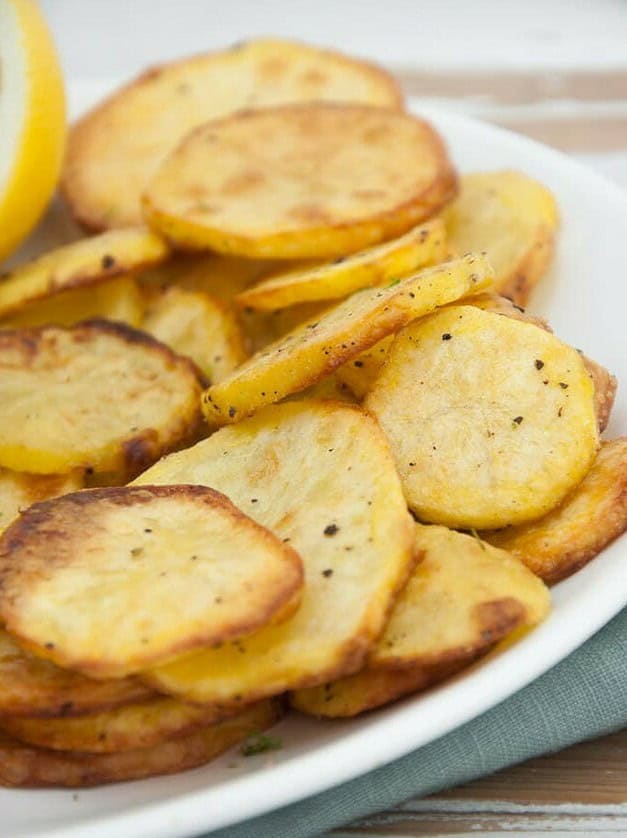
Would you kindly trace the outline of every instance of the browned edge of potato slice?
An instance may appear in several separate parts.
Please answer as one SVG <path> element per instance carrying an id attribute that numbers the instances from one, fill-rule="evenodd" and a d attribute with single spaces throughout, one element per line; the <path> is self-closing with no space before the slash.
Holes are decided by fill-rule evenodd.
<path id="1" fill-rule="evenodd" d="M 145 748 L 111 754 L 101 754 L 54 751 L 27 745 L 7 735 L 0 737 L 0 785 L 11 787 L 58 787 L 79 788 L 175 773 L 203 765 L 246 738 L 272 726 L 280 719 L 283 712 L 281 701 L 269 700 L 252 705 L 237 716 L 179 737 Z"/>
<path id="2" fill-rule="evenodd" d="M 78 470 L 64 475 L 38 475 L 16 472 L 6 469 L 0 468 L 0 534 L 5 529 L 17 518 L 20 513 L 36 502 L 42 501 L 80 490 L 84 485 L 84 478 L 82 472 Z"/>
<path id="3" fill-rule="evenodd" d="M 299 605 L 304 572 L 297 552 L 235 507 L 224 495 L 202 485 L 126 487 L 86 490 L 32 506 L 0 538 L 0 614 L 8 630 L 25 646 L 42 657 L 92 677 L 111 678 L 124 676 L 188 653 L 248 635 L 280 615 L 285 618 Z"/>
<path id="4" fill-rule="evenodd" d="M 627 529 L 627 437 L 603 442 L 590 470 L 579 484 L 558 507 L 542 518 L 525 525 L 481 534 L 488 542 L 509 551 L 549 584 L 554 584 L 571 575 L 584 566 Z"/>
<path id="5" fill-rule="evenodd" d="M 78 468 L 93 472 L 110 474 L 119 484 L 134 476 L 164 454 L 197 439 L 202 425 L 200 402 L 202 375 L 191 361 L 176 355 L 167 347 L 144 333 L 120 323 L 92 319 L 71 328 L 48 327 L 0 332 L 0 464 L 13 470 L 47 474 L 66 473 Z M 21 397 L 25 391 L 31 394 L 27 401 Z"/>
<path id="6" fill-rule="evenodd" d="M 201 125 L 189 134 L 165 160 L 141 197 L 146 221 L 180 249 L 209 250 L 256 259 L 323 259 L 343 256 L 400 235 L 437 212 L 455 195 L 457 178 L 441 138 L 429 123 L 405 113 L 352 104 L 315 103 L 245 111 Z"/>

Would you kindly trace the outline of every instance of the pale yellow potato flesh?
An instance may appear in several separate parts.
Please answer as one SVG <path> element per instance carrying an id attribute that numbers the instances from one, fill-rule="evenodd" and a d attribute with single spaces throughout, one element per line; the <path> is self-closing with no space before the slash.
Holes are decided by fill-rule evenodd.
<path id="1" fill-rule="evenodd" d="M 414 228 L 401 237 L 363 251 L 323 264 L 286 270 L 279 269 L 255 285 L 239 293 L 236 299 L 239 304 L 259 310 L 275 310 L 301 303 L 343 298 L 361 289 L 376 286 L 384 286 L 424 267 L 444 261 L 447 253 L 446 236 L 443 222 L 439 219 L 434 219 Z"/>
<path id="2" fill-rule="evenodd" d="M 386 442 L 374 420 L 356 408 L 345 404 L 313 401 L 285 403 L 271 407 L 233 427 L 224 428 L 191 449 L 167 457 L 143 474 L 135 483 L 152 484 L 188 482 L 213 486 L 296 550 L 303 559 L 306 581 L 300 609 L 282 624 L 268 627 L 245 639 L 147 672 L 144 679 L 158 689 L 193 701 L 210 702 L 247 701 L 303 685 L 317 683 L 358 669 L 383 627 L 394 596 L 411 571 L 413 528 Z"/>
<path id="3" fill-rule="evenodd" d="M 160 455 L 197 437 L 201 422 L 199 402 L 201 386 L 196 369 L 192 364 L 153 339 L 122 324 L 103 321 L 91 321 L 71 328 L 48 327 L 30 330 L 0 331 L 0 465 L 18 471 L 46 474 L 66 473 L 78 468 L 114 475 L 119 482 L 124 482 L 155 461 Z"/>
<path id="4" fill-rule="evenodd" d="M 257 110 L 248 110 L 199 126 L 166 158 L 143 194 L 143 211 L 148 224 L 181 249 L 208 250 L 255 259 L 325 259 L 343 256 L 400 235 L 437 212 L 455 195 L 457 179 L 441 138 L 429 123 L 403 112 L 352 104 L 315 103 Z"/>
<path id="5" fill-rule="evenodd" d="M 0 736 L 0 785 L 11 787 L 58 787 L 79 788 L 175 773 L 205 764 L 233 746 L 273 725 L 280 719 L 283 712 L 280 701 L 261 701 L 244 710 L 237 716 L 146 748 L 108 754 L 53 751 L 25 744 L 7 734 Z"/>
<path id="6" fill-rule="evenodd" d="M 5 529 L 24 511 L 34 503 L 49 499 L 82 489 L 84 484 L 83 474 L 79 471 L 63 475 L 36 475 L 11 471 L 0 467 L 0 533 Z"/>
<path id="7" fill-rule="evenodd" d="M 498 550 L 474 537 L 440 527 L 416 524 L 415 549 L 422 558 L 397 600 L 385 629 L 369 655 L 364 670 L 352 676 L 309 689 L 293 692 L 290 699 L 293 706 L 304 712 L 319 716 L 352 716 L 433 684 L 470 663 L 516 629 L 533 627 L 545 618 L 550 608 L 550 595 L 544 584 L 519 561 L 503 550 Z"/>
<path id="8" fill-rule="evenodd" d="M 0 538 L 0 616 L 9 631 L 30 650 L 60 665 L 97 678 L 119 678 L 190 652 L 251 634 L 280 614 L 285 616 L 298 605 L 303 582 L 302 560 L 293 549 L 234 507 L 226 497 L 203 486 L 146 486 L 86 490 L 32 506 Z"/>
<path id="9" fill-rule="evenodd" d="M 125 274 L 159 264 L 167 259 L 171 250 L 161 237 L 143 227 L 112 231 L 95 237 L 82 239 L 46 253 L 33 261 L 15 268 L 0 279 L 0 318 L 21 309 L 29 303 L 51 297 L 61 292 L 88 286 Z"/>
<path id="10" fill-rule="evenodd" d="M 552 261 L 555 235 L 559 224 L 559 216 L 554 196 L 544 185 L 520 172 L 506 170 L 462 175 L 458 197 L 442 212 L 451 246 L 460 253 L 471 251 L 485 251 L 496 271 L 495 290 L 521 305 L 525 305 L 533 288 L 546 272 Z"/>
<path id="11" fill-rule="evenodd" d="M 278 401 L 315 383 L 389 334 L 396 332 L 412 320 L 466 295 L 478 292 L 490 284 L 493 273 L 487 260 L 479 255 L 470 255 L 464 258 L 426 269 L 387 288 L 363 290 L 292 331 L 253 356 L 220 384 L 210 387 L 203 396 L 203 409 L 209 421 L 218 424 L 234 422 L 268 404 Z"/>
<path id="12" fill-rule="evenodd" d="M 200 292 L 188 291 L 173 285 L 154 296 L 149 304 L 141 328 L 170 347 L 175 353 L 190 357 L 210 382 L 219 382 L 234 371 L 247 357 L 244 347 L 244 339 L 234 314 L 223 304 Z"/>
<path id="13" fill-rule="evenodd" d="M 62 188 L 75 216 L 93 230 L 139 223 L 141 219 L 140 195 L 163 160 L 193 128 L 208 121 L 242 109 L 272 106 L 295 102 L 320 101 L 356 102 L 396 109 L 403 107 L 400 86 L 391 75 L 375 65 L 334 52 L 292 41 L 267 38 L 248 41 L 223 50 L 180 60 L 151 69 L 120 89 L 78 121 L 70 131 Z"/>
<path id="14" fill-rule="evenodd" d="M 144 299 L 135 280 L 129 276 L 123 276 L 84 287 L 80 286 L 28 304 L 0 322 L 0 329 L 13 328 L 34 328 L 47 325 L 72 326 L 84 321 L 96 318 L 124 323 L 138 328 L 143 320 L 145 307 Z"/>
<path id="15" fill-rule="evenodd" d="M 627 437 L 603 442 L 590 470 L 579 485 L 568 495 L 558 507 L 543 517 L 526 525 L 508 528 L 500 531 L 483 533 L 483 537 L 491 543 L 509 551 L 546 582 L 552 585 L 574 573 L 594 558 L 598 553 L 627 529 Z"/>
<path id="16" fill-rule="evenodd" d="M 133 678 L 102 680 L 96 680 L 57 666 L 26 651 L 5 631 L 0 629 L 0 718 L 19 717 L 64 718 L 91 713 L 97 713 L 154 696 L 154 692 Z"/>
<path id="17" fill-rule="evenodd" d="M 149 699 L 93 714 L 67 718 L 31 718 L 25 717 L 1 718 L 0 725 L 5 732 L 26 743 L 58 751 L 73 751 L 97 753 L 114 753 L 149 747 L 174 737 L 178 737 L 205 726 L 216 723 L 237 714 L 237 709 L 187 703 L 161 696 L 154 696 Z"/>
<path id="18" fill-rule="evenodd" d="M 558 505 L 587 473 L 599 448 L 593 384 L 577 351 L 536 326 L 469 306 L 451 306 L 412 324 L 397 335 L 386 362 L 363 405 L 378 419 L 390 442 L 409 506 L 421 520 L 461 528 L 495 528 L 538 518 Z"/>

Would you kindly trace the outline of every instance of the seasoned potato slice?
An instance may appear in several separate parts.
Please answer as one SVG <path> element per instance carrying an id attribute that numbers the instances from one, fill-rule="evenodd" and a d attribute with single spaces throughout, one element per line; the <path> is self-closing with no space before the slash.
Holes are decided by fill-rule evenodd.
<path id="1" fill-rule="evenodd" d="M 16 472 L 6 469 L 0 468 L 0 533 L 23 511 L 34 503 L 76 491 L 83 488 L 84 483 L 83 474 L 79 471 L 63 475 L 36 475 Z"/>
<path id="2" fill-rule="evenodd" d="M 495 171 L 461 176 L 459 196 L 445 209 L 443 215 L 450 243 L 460 254 L 470 251 L 486 251 L 496 273 L 495 288 L 502 294 L 511 298 L 520 305 L 525 305 L 533 288 L 545 273 L 552 260 L 555 234 L 559 221 L 555 199 L 548 189 L 538 182 L 519 172 L 513 171 Z"/>
<path id="3" fill-rule="evenodd" d="M 482 256 L 475 255 L 427 269 L 384 289 L 369 289 L 359 292 L 315 319 L 305 323 L 252 357 L 221 383 L 209 388 L 203 396 L 203 408 L 210 422 L 220 423 L 236 422 L 267 404 L 278 401 L 286 396 L 310 386 L 387 335 L 399 330 L 411 320 L 489 284 L 492 275 L 490 266 Z"/>
<path id="4" fill-rule="evenodd" d="M 275 724 L 283 713 L 278 700 L 260 702 L 229 719 L 149 747 L 109 754 L 66 752 L 57 752 L 25 744 L 4 733 L 0 739 L 0 785 L 12 787 L 86 787 L 179 772 L 205 764 L 239 742 Z"/>
<path id="5" fill-rule="evenodd" d="M 15 716 L 42 717 L 68 717 L 90 713 L 96 713 L 131 703 L 145 700 L 155 694 L 138 681 L 132 678 L 99 681 L 59 667 L 50 662 L 37 657 L 22 649 L 10 635 L 0 629 L 0 717 Z"/>
<path id="6" fill-rule="evenodd" d="M 4 731 L 26 743 L 55 750 L 100 753 L 113 753 L 149 747 L 159 742 L 186 734 L 198 728 L 214 723 L 238 714 L 238 709 L 187 703 L 171 698 L 155 696 L 146 700 L 91 715 L 85 715 L 72 718 L 3 718 L 0 723 Z"/>
<path id="7" fill-rule="evenodd" d="M 548 583 L 553 584 L 577 571 L 592 559 L 607 545 L 627 529 L 627 437 L 603 442 L 592 467 L 583 480 L 557 508 L 542 518 L 529 524 L 491 533 L 487 532 L 483 535 L 490 543 L 508 550 Z"/>
<path id="8" fill-rule="evenodd" d="M 346 384 L 358 399 L 363 400 L 373 385 L 386 360 L 390 348 L 396 335 L 389 335 L 361 353 L 355 358 L 345 363 L 336 370 L 337 378 Z"/>
<path id="9" fill-rule="evenodd" d="M 254 286 L 239 293 L 236 301 L 241 305 L 260 310 L 274 310 L 305 302 L 341 298 L 367 287 L 386 285 L 423 267 L 443 261 L 447 252 L 444 226 L 441 219 L 434 219 L 411 230 L 399 238 L 346 257 L 341 257 L 329 263 L 285 271 L 280 269 Z"/>
<path id="10" fill-rule="evenodd" d="M 548 590 L 523 564 L 504 551 L 496 549 L 476 538 L 436 526 L 424 526 L 416 524 L 415 550 L 423 557 L 397 600 L 386 628 L 369 655 L 365 669 L 356 675 L 292 694 L 291 703 L 300 710 L 320 716 L 350 716 L 389 702 L 401 696 L 433 684 L 471 662 L 517 628 L 534 626 L 546 616 L 551 605 Z"/>
<path id="11" fill-rule="evenodd" d="M 19 310 L 29 303 L 50 297 L 61 292 L 91 285 L 163 262 L 169 256 L 169 248 L 159 236 L 145 229 L 133 229 L 113 231 L 96 237 L 82 239 L 49 252 L 26 264 L 14 269 L 0 281 L 0 317 Z"/>
<path id="12" fill-rule="evenodd" d="M 213 250 L 256 259 L 322 259 L 343 256 L 401 234 L 419 222 L 435 214 L 456 192 L 456 176 L 440 137 L 429 124 L 408 114 L 361 105 L 316 103 L 259 110 L 248 110 L 198 127 L 165 159 L 143 196 L 144 214 L 151 225 L 183 249 Z"/>
<path id="13" fill-rule="evenodd" d="M 8 630 L 40 656 L 93 677 L 108 678 L 124 676 L 154 664 L 163 663 L 185 653 L 247 635 L 280 614 L 285 615 L 298 605 L 303 578 L 302 563 L 294 550 L 235 508 L 225 496 L 203 486 L 159 486 L 91 489 L 34 505 L 6 530 L 0 540 L 0 614 Z"/>
<path id="14" fill-rule="evenodd" d="M 381 630 L 394 594 L 404 582 L 411 568 L 413 531 L 394 466 L 382 433 L 372 418 L 350 405 L 311 401 L 286 403 L 269 408 L 236 426 L 222 429 L 191 449 L 167 457 L 135 481 L 148 484 L 191 482 L 212 486 L 228 495 L 237 505 L 297 550 L 305 565 L 306 583 L 300 608 L 292 618 L 279 625 L 267 627 L 248 638 L 153 670 L 144 677 L 160 690 L 197 701 L 222 702 L 237 699 L 247 701 L 298 686 L 318 683 L 356 670 Z"/>
<path id="15" fill-rule="evenodd" d="M 19 310 L 0 323 L 0 329 L 9 328 L 34 328 L 47 325 L 72 326 L 86 320 L 96 318 L 125 323 L 136 328 L 141 324 L 144 314 L 145 305 L 143 297 L 135 280 L 129 276 L 124 276 L 91 286 L 75 288 L 29 304 Z"/>
<path id="16" fill-rule="evenodd" d="M 390 441 L 409 506 L 423 520 L 461 528 L 492 528 L 530 521 L 553 509 L 589 470 L 599 444 L 591 380 L 578 352 L 534 325 L 468 306 L 451 306 L 409 326 L 397 335 L 386 363 L 363 404 L 378 419 Z"/>
<path id="17" fill-rule="evenodd" d="M 235 45 L 227 50 L 196 56 L 151 69 L 118 91 L 80 120 L 70 133 L 62 186 L 75 216 L 90 228 L 99 229 L 129 225 L 141 221 L 140 195 L 164 158 L 190 130 L 202 123 L 241 109 L 310 101 L 350 101 L 390 108 L 401 108 L 401 92 L 395 79 L 379 67 L 333 52 L 285 40 L 263 39 Z"/>
<path id="18" fill-rule="evenodd" d="M 159 293 L 148 306 L 142 328 L 179 354 L 190 357 L 211 382 L 219 382 L 235 370 L 245 359 L 244 341 L 236 318 L 226 306 L 200 292 L 188 291 L 172 286 Z"/>
<path id="19" fill-rule="evenodd" d="M 175 355 L 166 347 L 144 334 L 125 326 L 104 321 L 91 321 L 69 329 L 53 327 L 0 332 L 0 465 L 19 471 L 48 474 L 65 473 L 80 467 L 100 473 L 115 473 L 120 482 L 151 464 L 163 453 L 183 444 L 197 435 L 200 422 L 199 398 L 201 389 L 197 370 L 190 361 Z"/>

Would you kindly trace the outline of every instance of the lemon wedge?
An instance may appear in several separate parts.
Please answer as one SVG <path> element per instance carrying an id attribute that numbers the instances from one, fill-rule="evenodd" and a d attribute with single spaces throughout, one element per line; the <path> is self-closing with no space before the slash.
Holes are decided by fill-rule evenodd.
<path id="1" fill-rule="evenodd" d="M 12 253 L 33 228 L 48 204 L 59 177 L 66 137 L 66 108 L 62 74 L 52 37 L 37 4 L 32 0 L 1 0 L 0 5 L 0 261 Z"/>

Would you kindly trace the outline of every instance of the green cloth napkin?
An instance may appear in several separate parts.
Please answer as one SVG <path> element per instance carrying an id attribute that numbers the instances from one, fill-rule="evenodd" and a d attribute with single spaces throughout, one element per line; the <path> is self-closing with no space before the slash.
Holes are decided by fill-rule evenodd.
<path id="1" fill-rule="evenodd" d="M 411 797 L 424 796 L 471 780 L 533 757 L 555 751 L 582 740 L 613 732 L 627 725 L 627 608 L 579 649 L 540 678 L 491 710 L 447 735 L 390 764 L 327 791 L 235 826 L 213 832 L 210 838 L 306 838 L 346 824 L 350 821 L 391 807 Z"/>

